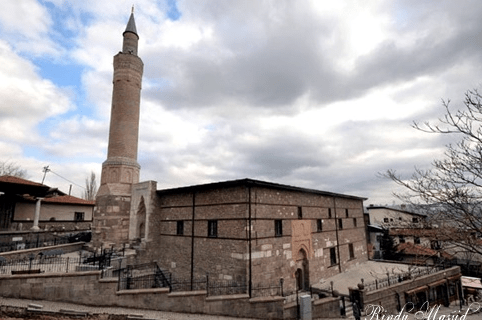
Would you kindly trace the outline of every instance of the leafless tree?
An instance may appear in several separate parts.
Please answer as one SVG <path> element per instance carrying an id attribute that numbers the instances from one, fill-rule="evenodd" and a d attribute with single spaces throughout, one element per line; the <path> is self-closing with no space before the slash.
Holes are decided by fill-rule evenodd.
<path id="1" fill-rule="evenodd" d="M 92 171 L 90 175 L 90 177 L 85 179 L 85 186 L 86 184 L 85 190 L 83 196 L 84 199 L 89 200 L 95 200 L 97 191 L 97 185 L 95 173 Z"/>
<path id="2" fill-rule="evenodd" d="M 405 188 L 406 192 L 395 194 L 404 202 L 416 205 L 421 210 L 428 214 L 430 220 L 439 227 L 437 233 L 441 240 L 454 245 L 463 250 L 474 253 L 482 258 L 482 249 L 480 236 L 482 231 L 482 96 L 475 90 L 466 92 L 462 109 L 454 111 L 450 107 L 450 101 L 442 101 L 445 111 L 445 116 L 439 119 L 439 123 L 435 124 L 427 122 L 421 124 L 414 123 L 414 128 L 424 132 L 451 135 L 460 135 L 460 140 L 455 144 L 448 144 L 443 159 L 433 161 L 431 169 L 426 170 L 416 169 L 412 176 L 406 179 L 397 174 L 395 170 L 388 170 L 384 175 Z"/>
<path id="3" fill-rule="evenodd" d="M 20 178 L 26 178 L 27 176 L 27 171 L 14 163 L 10 161 L 0 161 L 0 176 L 6 175 L 13 176 Z"/>

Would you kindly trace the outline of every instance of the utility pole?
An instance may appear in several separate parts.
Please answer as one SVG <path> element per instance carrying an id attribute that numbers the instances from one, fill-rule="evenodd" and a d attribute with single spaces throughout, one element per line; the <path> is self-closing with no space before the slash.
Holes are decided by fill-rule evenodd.
<path id="1" fill-rule="evenodd" d="M 50 171 L 49 166 L 48 164 L 47 166 L 43 167 L 44 177 L 43 175 L 42 183 L 43 185 L 47 172 L 48 172 Z"/>

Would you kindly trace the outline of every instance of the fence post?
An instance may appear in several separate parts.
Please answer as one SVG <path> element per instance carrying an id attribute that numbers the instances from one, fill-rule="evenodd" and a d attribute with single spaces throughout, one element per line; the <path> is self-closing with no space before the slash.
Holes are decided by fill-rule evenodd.
<path id="1" fill-rule="evenodd" d="M 206 286 L 207 296 L 209 296 L 209 276 L 210 275 L 206 274 Z"/>
<path id="2" fill-rule="evenodd" d="M 33 259 L 34 259 L 34 255 L 32 254 L 30 254 L 29 257 L 29 272 L 31 271 Z"/>
<path id="3" fill-rule="evenodd" d="M 121 274 L 125 271 L 122 269 L 120 269 L 118 273 L 118 286 L 117 291 L 120 291 L 121 281 Z"/>
<path id="4" fill-rule="evenodd" d="M 341 312 L 341 316 L 346 316 L 346 311 L 345 298 L 343 295 L 341 298 L 342 305 Z"/>
<path id="5" fill-rule="evenodd" d="M 280 289 L 282 298 L 284 296 L 283 293 L 283 285 L 284 279 L 282 278 L 280 278 Z M 310 286 L 311 293 L 311 297 L 313 295 L 312 290 L 312 286 Z"/>

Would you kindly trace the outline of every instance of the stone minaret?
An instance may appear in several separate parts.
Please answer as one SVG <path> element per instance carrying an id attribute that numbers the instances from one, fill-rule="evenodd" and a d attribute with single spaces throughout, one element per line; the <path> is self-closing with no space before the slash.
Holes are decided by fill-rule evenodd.
<path id="1" fill-rule="evenodd" d="M 135 24 L 134 13 L 132 12 L 123 35 L 123 50 L 114 56 L 113 91 L 107 160 L 102 165 L 101 181 L 96 200 L 96 207 L 94 217 L 94 245 L 120 245 L 129 241 L 129 222 L 132 185 L 139 182 L 140 166 L 137 161 L 140 100 L 140 96 L 143 68 L 143 62 L 138 56 L 138 36 Z"/>

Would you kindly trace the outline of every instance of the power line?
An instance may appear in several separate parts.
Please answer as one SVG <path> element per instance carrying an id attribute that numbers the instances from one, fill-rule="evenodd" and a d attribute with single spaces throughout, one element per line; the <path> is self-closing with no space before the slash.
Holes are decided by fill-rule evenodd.
<path id="1" fill-rule="evenodd" d="M 47 173 L 47 172 L 51 172 L 61 178 L 68 182 L 81 188 L 86 189 L 86 188 L 82 186 L 77 184 L 78 183 L 73 182 L 62 176 L 58 174 L 50 169 L 49 170 L 49 166 L 45 166 L 43 169 L 44 173 L 44 178 L 43 176 L 42 184 L 43 184 L 45 177 Z"/>

